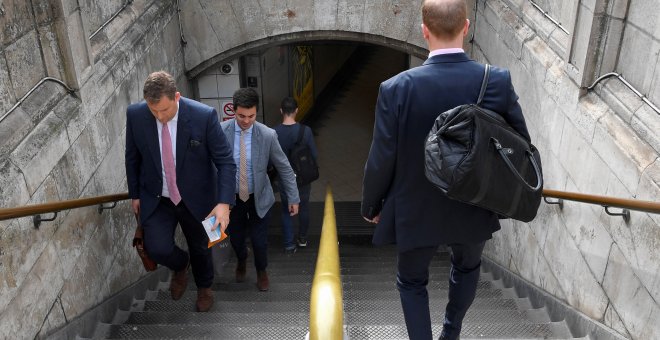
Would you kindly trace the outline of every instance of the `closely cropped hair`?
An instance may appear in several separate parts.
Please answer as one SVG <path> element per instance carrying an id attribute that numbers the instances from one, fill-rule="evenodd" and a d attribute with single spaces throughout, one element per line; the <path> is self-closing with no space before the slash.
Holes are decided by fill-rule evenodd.
<path id="1" fill-rule="evenodd" d="M 281 107 L 282 113 L 286 114 L 284 115 L 289 115 L 293 114 L 298 107 L 298 105 L 295 99 L 291 97 L 287 97 L 283 99 L 281 103 Z"/>
<path id="2" fill-rule="evenodd" d="M 422 6 L 422 21 L 432 34 L 438 38 L 445 39 L 453 39 L 461 32 L 464 27 L 467 16 L 467 5 L 465 0 L 424 0 Z"/>
<path id="3" fill-rule="evenodd" d="M 158 102 L 163 96 L 167 96 L 169 99 L 173 100 L 177 91 L 175 81 L 172 75 L 164 71 L 158 71 L 150 74 L 145 81 L 143 91 L 143 96 L 146 101 L 152 103 Z"/>
<path id="4" fill-rule="evenodd" d="M 233 97 L 233 104 L 234 108 L 240 107 L 245 108 L 250 108 L 255 107 L 258 109 L 259 100 L 259 96 L 257 92 L 252 88 L 241 88 L 234 92 Z"/>

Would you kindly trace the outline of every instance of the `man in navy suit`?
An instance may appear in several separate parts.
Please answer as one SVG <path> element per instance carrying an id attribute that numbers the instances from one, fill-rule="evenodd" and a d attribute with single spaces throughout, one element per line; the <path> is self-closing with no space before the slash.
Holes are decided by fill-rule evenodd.
<path id="1" fill-rule="evenodd" d="M 127 110 L 126 147 L 125 160 L 128 188 L 134 212 L 139 215 L 144 231 L 145 249 L 152 259 L 174 271 L 170 285 L 171 296 L 175 300 L 180 299 L 186 289 L 188 267 L 192 265 L 192 271 L 198 290 L 196 305 L 198 311 L 207 312 L 214 302 L 211 287 L 213 281 L 213 269 L 211 251 L 208 247 L 208 237 L 201 223 L 206 217 L 215 216 L 214 229 L 218 227 L 224 232 L 229 222 L 229 206 L 234 204 L 235 180 L 236 168 L 230 147 L 220 127 L 216 110 L 198 102 L 182 97 L 177 90 L 173 77 L 163 70 L 149 75 L 145 82 L 143 92 L 145 102 L 130 105 Z M 180 224 L 188 246 L 188 252 L 181 249 L 173 242 L 177 224 Z"/>
<path id="2" fill-rule="evenodd" d="M 487 210 L 449 199 L 426 179 L 424 171 L 424 141 L 438 114 L 457 106 L 477 101 L 484 73 L 485 66 L 469 59 L 462 49 L 463 39 L 468 33 L 467 7 L 464 0 L 424 0 L 422 6 L 422 32 L 431 53 L 422 66 L 402 72 L 381 84 L 376 109 L 373 139 L 365 169 L 363 188 L 362 214 L 367 220 L 377 224 L 373 238 L 375 244 L 397 243 L 398 253 L 397 283 L 409 337 L 413 340 L 432 339 L 427 286 L 429 277 L 428 267 L 440 244 L 446 244 L 451 250 L 451 266 L 449 284 L 449 301 L 446 307 L 441 339 L 455 339 L 459 337 L 464 316 L 475 297 L 484 245 L 500 227 L 497 215 Z M 492 67 L 482 106 L 501 114 L 513 128 L 529 140 L 529 135 L 508 70 Z"/>

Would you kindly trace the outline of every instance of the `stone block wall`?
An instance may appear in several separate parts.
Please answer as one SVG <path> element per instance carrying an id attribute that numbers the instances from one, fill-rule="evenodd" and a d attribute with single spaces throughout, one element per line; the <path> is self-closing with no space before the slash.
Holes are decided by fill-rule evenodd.
<path id="1" fill-rule="evenodd" d="M 311 40 L 358 41 L 387 46 L 420 56 L 426 55 L 425 44 L 420 32 L 421 17 L 419 13 L 421 0 L 375 2 L 348 0 L 296 0 L 285 2 L 274 0 L 259 1 L 255 0 L 233 1 L 192 0 L 182 2 L 182 23 L 187 36 L 188 44 L 186 48 L 186 68 L 190 76 L 194 77 L 218 62 L 230 59 L 253 48 L 261 48 L 283 44 Z"/>
<path id="2" fill-rule="evenodd" d="M 77 91 L 74 97 L 53 81 L 44 83 L 0 123 L 0 208 L 126 191 L 123 165 L 125 108 L 141 98 L 142 82 L 149 72 L 162 68 L 176 75 L 183 93 L 190 93 L 184 72 L 193 77 L 217 62 L 254 48 L 307 40 L 350 40 L 388 46 L 424 58 L 426 45 L 419 32 L 419 0 L 379 3 L 349 0 L 237 1 L 183 0 L 182 25 L 188 45 L 182 50 L 175 1 L 135 0 L 91 40 L 89 36 L 121 7 L 125 1 L 33 0 L 0 2 L 0 111 L 3 115 L 45 75 L 61 79 Z M 546 188 L 656 201 L 660 198 L 660 117 L 616 79 L 604 80 L 591 92 L 583 90 L 599 75 L 616 70 L 658 104 L 658 36 L 655 1 L 597 0 L 553 2 L 538 1 L 560 19 L 570 18 L 566 35 L 525 0 L 470 0 L 470 8 L 477 4 L 473 22 L 476 40 L 468 49 L 476 59 L 509 68 L 535 142 L 543 157 Z M 536 220 L 528 224 L 508 221 L 487 247 L 486 255 L 590 317 L 632 339 L 660 339 L 660 251 L 660 216 L 633 212 L 630 222 L 606 215 L 601 207 L 567 201 L 563 209 L 543 204 Z M 133 223 L 127 201 L 100 216 L 94 207 L 67 211 L 35 231 L 29 217 L 0 223 L 0 338 L 35 338 L 58 328 L 139 278 L 143 273 L 130 245 Z"/>
<path id="3" fill-rule="evenodd" d="M 607 80 L 593 91 L 584 90 L 605 66 L 609 55 L 593 56 L 600 53 L 620 53 L 617 49 L 602 48 L 602 41 L 616 42 L 617 38 L 598 30 L 595 38 L 591 28 L 599 17 L 610 15 L 610 24 L 616 24 L 616 1 L 581 1 L 582 13 L 591 9 L 591 17 L 585 15 L 579 18 L 569 40 L 570 44 L 558 46 L 544 28 L 549 24 L 528 1 L 478 1 L 478 16 L 474 56 L 479 60 L 509 68 L 535 145 L 541 150 L 546 188 L 567 191 L 653 201 L 660 199 L 660 150 L 657 146 L 660 117 L 616 79 Z M 660 337 L 660 251 L 660 216 L 632 211 L 629 223 L 618 217 L 607 215 L 601 206 L 566 201 L 563 209 L 542 203 L 538 217 L 529 224 L 505 220 L 502 229 L 486 247 L 487 256 L 595 320 L 632 339 L 652 339 Z M 656 73 L 657 55 L 646 64 L 635 64 L 647 75 Z M 649 6 L 652 1 L 630 3 L 630 13 L 635 13 Z M 621 39 L 621 31 L 611 30 L 609 34 L 616 35 Z M 636 18 L 630 17 L 629 25 L 634 25 Z M 621 51 L 621 59 L 628 52 Z"/>
<path id="4" fill-rule="evenodd" d="M 183 94 L 188 93 L 188 82 L 184 75 L 183 56 L 175 1 L 135 0 L 90 40 L 89 36 L 124 5 L 125 1 L 32 0 L 0 3 L 0 118 L 45 76 L 59 78 L 77 91 L 73 96 L 59 84 L 48 81 L 42 84 L 0 123 L 0 208 L 126 192 L 124 164 L 125 110 L 128 105 L 141 99 L 142 84 L 148 73 L 162 68 L 175 75 Z M 60 212 L 54 222 L 43 222 L 37 230 L 29 217 L 0 222 L 0 338 L 39 338 L 64 325 L 139 279 L 144 272 L 131 244 L 135 222 L 128 202 L 121 202 L 116 208 L 99 214 L 96 206 Z"/>

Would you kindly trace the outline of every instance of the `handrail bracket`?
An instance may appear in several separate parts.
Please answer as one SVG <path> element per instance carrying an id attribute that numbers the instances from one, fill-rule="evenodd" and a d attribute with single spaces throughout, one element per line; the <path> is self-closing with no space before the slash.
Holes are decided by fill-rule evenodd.
<path id="1" fill-rule="evenodd" d="M 564 204 L 564 200 L 562 199 L 557 199 L 557 201 L 552 201 L 548 199 L 548 198 L 544 196 L 543 199 L 546 204 L 553 205 L 558 205 L 561 211 L 562 209 L 563 211 Z"/>
<path id="2" fill-rule="evenodd" d="M 103 203 L 98 205 L 98 213 L 101 214 L 102 214 L 104 210 L 108 210 L 113 209 L 117 206 L 117 202 L 115 201 L 108 205 L 104 205 Z"/>
<path id="3" fill-rule="evenodd" d="M 40 217 L 43 215 L 38 214 L 33 216 L 33 222 L 35 229 L 39 229 L 41 222 L 52 221 L 53 221 L 57 218 L 58 212 L 56 211 L 57 212 L 53 212 L 53 216 L 50 218 L 44 218 Z"/>
<path id="4" fill-rule="evenodd" d="M 623 208 L 620 213 L 614 213 L 609 210 L 610 206 L 603 205 L 604 208 L 606 213 L 611 216 L 622 216 L 625 222 L 628 223 L 630 220 L 630 211 L 627 209 Z"/>

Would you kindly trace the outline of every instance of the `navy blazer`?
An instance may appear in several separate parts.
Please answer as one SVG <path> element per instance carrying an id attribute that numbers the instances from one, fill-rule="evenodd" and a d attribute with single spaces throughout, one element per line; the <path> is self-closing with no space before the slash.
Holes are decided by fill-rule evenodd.
<path id="1" fill-rule="evenodd" d="M 437 116 L 444 111 L 463 104 L 476 103 L 484 73 L 484 65 L 471 60 L 463 53 L 432 56 L 421 66 L 403 72 L 389 79 L 381 84 L 376 108 L 373 140 L 365 168 L 363 187 L 362 215 L 371 218 L 380 213 L 380 221 L 376 227 L 373 238 L 375 244 L 397 243 L 399 251 L 442 244 L 482 242 L 492 237 L 492 233 L 500 229 L 497 215 L 487 210 L 450 199 L 426 179 L 424 171 L 424 142 Z M 508 70 L 492 67 L 487 89 L 482 106 L 501 114 L 511 126 L 528 139 L 529 135 L 517 96 L 513 88 Z"/>
<path id="2" fill-rule="evenodd" d="M 176 170 L 177 184 L 182 200 L 196 219 L 202 221 L 218 203 L 235 204 L 235 178 L 236 168 L 230 147 L 220 127 L 216 110 L 196 101 L 181 97 L 179 103 L 176 143 Z M 143 222 L 151 215 L 157 206 L 162 193 L 163 181 L 160 150 L 156 120 L 144 101 L 129 106 L 127 110 L 125 163 L 129 196 L 133 199 L 140 199 L 140 217 Z"/>

